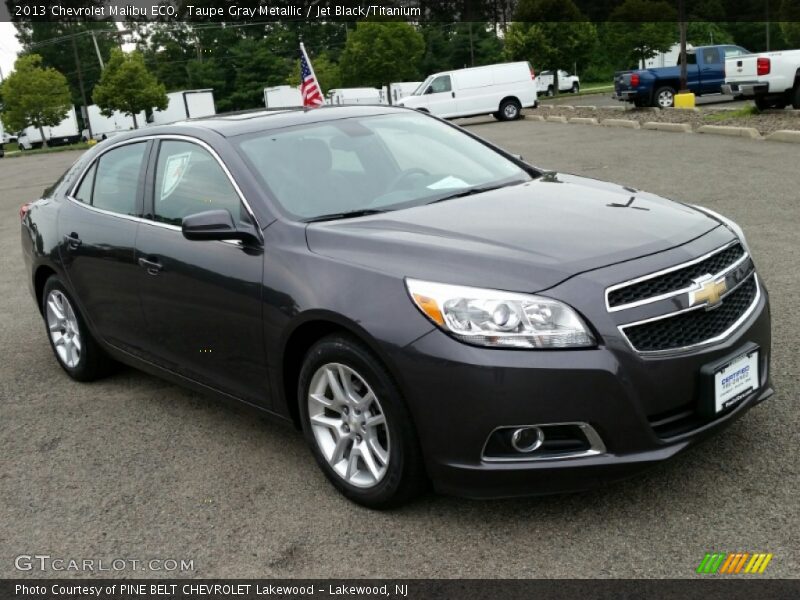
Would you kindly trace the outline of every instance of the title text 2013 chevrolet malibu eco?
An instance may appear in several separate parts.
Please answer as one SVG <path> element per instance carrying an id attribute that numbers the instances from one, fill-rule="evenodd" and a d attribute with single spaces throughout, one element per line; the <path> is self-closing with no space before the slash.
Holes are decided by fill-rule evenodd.
<path id="1" fill-rule="evenodd" d="M 30 285 L 58 363 L 79 382 L 99 378 L 116 360 L 220 397 L 237 400 L 301 427 L 321 470 L 346 497 L 372 508 L 407 502 L 430 482 L 440 492 L 473 497 L 499 497 L 580 490 L 633 474 L 670 457 L 725 426 L 773 393 L 769 379 L 770 323 L 768 299 L 740 227 L 720 214 L 626 187 L 537 168 L 454 125 L 408 109 L 360 106 L 222 116 L 141 130 L 113 138 L 88 151 L 39 200 L 21 206 L 22 244 Z"/>

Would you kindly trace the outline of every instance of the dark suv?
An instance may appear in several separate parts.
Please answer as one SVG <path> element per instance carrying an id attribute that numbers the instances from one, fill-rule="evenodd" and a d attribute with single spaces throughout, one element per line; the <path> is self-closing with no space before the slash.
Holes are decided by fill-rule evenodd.
<path id="1" fill-rule="evenodd" d="M 770 322 L 768 300 L 740 227 L 718 214 L 619 185 L 538 169 L 455 125 L 406 109 L 361 106 L 223 116 L 137 131 L 107 140 L 86 153 L 40 200 L 22 206 L 22 244 L 29 284 L 57 359 L 69 376 L 82 381 L 98 378 L 117 360 L 224 399 L 236 400 L 301 427 L 321 468 L 337 488 L 354 501 L 377 508 L 402 502 L 431 482 L 440 491 L 479 498 L 583 489 L 633 473 L 676 454 L 705 435 L 723 427 L 769 396 Z"/>

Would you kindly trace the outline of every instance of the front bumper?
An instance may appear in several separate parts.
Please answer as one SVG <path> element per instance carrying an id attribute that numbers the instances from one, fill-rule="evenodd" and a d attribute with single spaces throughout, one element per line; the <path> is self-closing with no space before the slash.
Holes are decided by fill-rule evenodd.
<path id="1" fill-rule="evenodd" d="M 763 294 L 747 320 L 722 343 L 666 357 L 643 357 L 614 344 L 593 349 L 537 352 L 478 348 L 460 343 L 436 329 L 395 354 L 394 359 L 403 377 L 402 386 L 414 417 L 430 476 L 438 492 L 469 497 L 504 497 L 583 490 L 626 477 L 668 459 L 712 433 L 716 433 L 773 393 L 769 383 L 770 319 L 767 292 L 762 288 Z M 700 420 L 688 431 L 669 437 L 653 428 L 666 405 L 699 407 L 707 392 L 700 375 L 701 367 L 735 355 L 750 342 L 760 348 L 760 387 L 732 408 L 710 420 Z M 601 436 L 606 452 L 579 458 L 491 463 L 482 458 L 482 448 L 490 433 L 498 427 L 567 422 L 586 422 Z"/>

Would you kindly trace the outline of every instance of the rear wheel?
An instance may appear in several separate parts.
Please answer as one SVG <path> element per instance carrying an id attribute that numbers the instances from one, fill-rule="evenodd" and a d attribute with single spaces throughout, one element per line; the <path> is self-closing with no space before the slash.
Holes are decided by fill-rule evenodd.
<path id="1" fill-rule="evenodd" d="M 792 97 L 791 102 L 794 109 L 800 110 L 800 79 L 796 83 L 792 93 Z"/>
<path id="2" fill-rule="evenodd" d="M 499 110 L 500 120 L 509 121 L 518 119 L 521 115 L 521 106 L 518 101 L 512 99 L 508 100 L 504 100 L 500 105 Z"/>
<path id="3" fill-rule="evenodd" d="M 114 362 L 99 346 L 92 336 L 83 317 L 61 281 L 54 275 L 46 281 L 42 297 L 43 315 L 51 347 L 59 364 L 69 376 L 78 381 L 92 381 L 105 375 L 112 369 Z"/>
<path id="4" fill-rule="evenodd" d="M 547 87 L 546 95 L 549 97 L 554 96 L 554 87 L 551 85 Z"/>
<path id="5" fill-rule="evenodd" d="M 580 88 L 579 83 L 575 82 L 574 82 L 571 89 L 571 93 L 576 94 L 579 92 Z"/>
<path id="6" fill-rule="evenodd" d="M 662 108 L 670 108 L 674 106 L 675 89 L 669 86 L 665 86 L 657 89 L 654 95 L 654 106 Z"/>
<path id="7" fill-rule="evenodd" d="M 350 500 L 371 508 L 386 508 L 401 504 L 411 499 L 423 489 L 425 482 L 424 470 L 415 432 L 411 418 L 396 386 L 377 358 L 365 347 L 349 337 L 334 335 L 320 340 L 309 350 L 300 373 L 298 389 L 302 427 L 307 441 L 318 464 L 332 484 Z"/>

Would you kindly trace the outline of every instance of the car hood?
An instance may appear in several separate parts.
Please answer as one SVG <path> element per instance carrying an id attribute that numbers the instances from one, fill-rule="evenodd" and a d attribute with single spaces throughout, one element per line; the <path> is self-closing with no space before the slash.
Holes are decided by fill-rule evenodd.
<path id="1" fill-rule="evenodd" d="M 579 273 L 666 250 L 688 242 L 720 226 L 719 222 L 694 208 L 630 188 L 586 178 L 557 173 L 548 173 L 531 182 L 475 195 L 378 215 L 310 224 L 305 231 L 309 248 L 314 253 L 406 277 L 510 290 L 535 292 L 551 287 Z"/>

